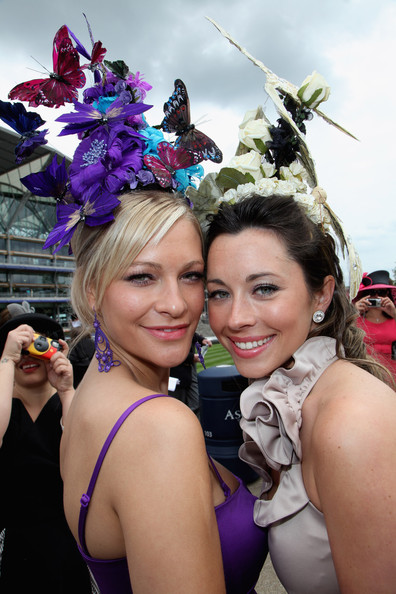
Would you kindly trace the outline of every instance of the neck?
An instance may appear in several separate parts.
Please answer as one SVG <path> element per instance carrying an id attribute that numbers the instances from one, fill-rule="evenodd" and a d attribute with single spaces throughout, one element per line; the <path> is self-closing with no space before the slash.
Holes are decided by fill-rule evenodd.
<path id="1" fill-rule="evenodd" d="M 37 418 L 44 406 L 55 392 L 55 390 L 49 382 L 44 383 L 46 384 L 35 387 L 27 387 L 21 386 L 15 383 L 13 397 L 20 399 L 33 420 Z"/>
<path id="2" fill-rule="evenodd" d="M 372 322 L 382 322 L 386 320 L 386 318 L 383 314 L 382 310 L 381 310 L 377 308 L 371 308 L 373 309 L 368 309 L 365 315 L 366 319 Z"/>

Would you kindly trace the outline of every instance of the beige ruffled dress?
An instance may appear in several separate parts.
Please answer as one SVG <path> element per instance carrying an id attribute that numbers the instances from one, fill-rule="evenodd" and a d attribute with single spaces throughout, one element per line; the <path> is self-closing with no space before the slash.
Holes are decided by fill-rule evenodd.
<path id="1" fill-rule="evenodd" d="M 340 591 L 331 554 L 324 516 L 310 501 L 304 487 L 301 469 L 302 454 L 299 433 L 302 421 L 302 406 L 316 382 L 328 366 L 337 360 L 334 339 L 327 337 L 315 337 L 306 341 L 294 354 L 294 364 L 291 369 L 279 368 L 268 378 L 256 381 L 241 394 L 242 427 L 245 440 L 239 452 L 241 458 L 255 469 L 263 479 L 263 498 L 272 485 L 272 479 L 265 470 L 267 465 L 280 472 L 280 483 L 272 500 L 260 499 L 256 501 L 254 511 L 255 523 L 269 529 L 269 549 L 273 565 L 280 580 L 289 594 L 336 594 Z"/>

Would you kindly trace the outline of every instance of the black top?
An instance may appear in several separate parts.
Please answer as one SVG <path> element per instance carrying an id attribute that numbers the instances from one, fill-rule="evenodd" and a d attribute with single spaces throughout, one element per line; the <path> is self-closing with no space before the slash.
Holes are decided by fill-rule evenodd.
<path id="1" fill-rule="evenodd" d="M 0 450 L 0 530 L 5 529 L 4 548 L 1 561 L 0 590 L 2 594 L 36 591 L 42 594 L 56 594 L 60 593 L 87 594 L 91 592 L 89 575 L 85 565 L 79 554 L 75 541 L 67 525 L 63 509 L 63 484 L 60 476 L 59 449 L 62 431 L 60 424 L 62 406 L 58 395 L 54 394 L 45 405 L 34 423 L 20 399 L 13 399 L 11 419 Z"/>
<path id="2" fill-rule="evenodd" d="M 206 338 L 198 333 L 194 333 L 190 350 L 186 358 L 182 363 L 177 366 L 170 369 L 170 377 L 174 377 L 179 379 L 180 383 L 180 388 L 187 388 L 190 386 L 192 378 L 192 371 L 194 364 L 195 345 L 198 341 L 202 346 L 202 341 Z"/>

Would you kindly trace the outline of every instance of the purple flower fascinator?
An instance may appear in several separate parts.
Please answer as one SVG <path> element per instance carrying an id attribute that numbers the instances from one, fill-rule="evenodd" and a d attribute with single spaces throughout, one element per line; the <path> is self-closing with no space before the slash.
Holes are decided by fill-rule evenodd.
<path id="1" fill-rule="evenodd" d="M 57 121 L 66 124 L 58 136 L 74 134 L 81 140 L 67 169 L 64 158 L 59 164 L 57 154 L 45 170 L 25 176 L 21 180 L 28 190 L 37 196 L 52 197 L 56 200 L 57 223 L 45 242 L 44 249 L 52 247 L 55 252 L 69 243 L 79 223 L 94 226 L 111 223 L 114 218 L 114 210 L 120 203 L 120 195 L 124 192 L 147 187 L 185 194 L 188 187 L 196 187 L 196 182 L 203 177 L 203 168 L 198 164 L 207 158 L 219 164 L 223 156 L 214 142 L 191 124 L 189 100 L 185 85 L 180 79 L 176 80 L 173 94 L 164 104 L 164 119 L 159 125 L 149 126 L 144 114 L 152 107 L 144 101 L 151 88 L 139 71 L 132 73 L 123 60 L 109 61 L 104 59 L 107 51 L 100 41 L 94 41 L 91 29 L 87 20 L 92 48 L 89 52 L 67 26 L 61 27 L 55 42 L 65 46 L 80 70 L 91 74 L 93 81 L 82 90 L 80 101 L 74 100 L 74 111 L 58 116 Z M 20 156 L 30 154 L 37 145 L 45 143 L 44 134 L 35 130 L 44 123 L 38 114 L 27 112 L 22 104 L 0 102 L 0 117 L 21 134 L 24 145 L 17 150 Z M 59 97 L 53 106 L 58 106 L 70 99 Z M 24 86 L 23 98 L 30 95 L 28 82 Z M 89 62 L 80 65 L 78 55 Z M 86 80 L 86 76 L 80 76 L 81 81 Z M 173 133 L 174 140 L 168 140 Z M 58 94 L 63 90 L 59 85 Z"/>

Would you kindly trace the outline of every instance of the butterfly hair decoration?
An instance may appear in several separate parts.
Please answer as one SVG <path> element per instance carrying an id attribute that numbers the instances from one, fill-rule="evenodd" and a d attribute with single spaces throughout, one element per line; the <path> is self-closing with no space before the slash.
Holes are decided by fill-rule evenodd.
<path id="1" fill-rule="evenodd" d="M 199 161 L 210 160 L 219 164 L 222 160 L 222 153 L 215 143 L 206 135 L 202 132 L 196 129 L 194 125 L 190 121 L 190 108 L 189 99 L 186 87 L 182 80 L 176 79 L 174 83 L 175 87 L 174 91 L 169 100 L 165 103 L 163 108 L 165 115 L 161 124 L 162 129 L 166 132 L 176 134 L 177 138 L 176 145 L 181 147 L 194 154 L 199 158 Z"/>
<path id="2" fill-rule="evenodd" d="M 95 42 L 93 36 L 91 28 L 86 16 L 83 12 L 83 15 L 86 21 L 88 30 L 92 45 L 92 50 L 91 55 L 68 27 L 69 33 L 76 43 L 76 48 L 80 55 L 89 60 L 89 63 L 81 66 L 82 69 L 88 68 L 90 70 L 94 73 L 95 84 L 101 81 L 101 76 L 99 72 L 105 55 L 108 50 L 102 46 L 102 42 L 100 41 Z"/>
<path id="3" fill-rule="evenodd" d="M 189 152 L 184 148 L 180 146 L 176 147 L 165 141 L 157 144 L 157 155 L 147 154 L 144 157 L 144 164 L 154 175 L 161 187 L 172 187 L 174 181 L 172 176 L 180 169 L 185 169 L 200 162 L 199 157 L 194 153 Z"/>
<path id="4" fill-rule="evenodd" d="M 171 142 L 167 140 L 161 126 L 150 126 L 144 114 L 152 107 L 144 102 L 148 91 L 152 88 L 139 70 L 131 72 L 124 60 L 111 61 L 104 59 L 107 52 L 100 41 L 95 43 L 88 20 L 84 14 L 92 44 L 92 51 L 87 50 L 66 24 L 58 30 L 53 41 L 53 73 L 46 79 L 28 81 L 14 87 L 9 94 L 9 98 L 29 102 L 30 106 L 58 107 L 72 101 L 73 109 L 62 114 L 55 121 L 65 124 L 58 137 L 75 134 L 80 141 L 69 166 L 55 154 L 48 167 L 21 177 L 21 182 L 32 195 L 56 199 L 56 225 L 48 236 L 42 249 L 52 248 L 54 253 L 69 244 L 77 227 L 82 224 L 91 227 L 112 223 L 122 194 L 145 188 L 183 194 L 192 209 L 193 205 L 187 194 L 187 188 L 195 187 L 204 174 L 203 167 L 199 163 L 205 159 L 221 162 L 222 154 L 214 142 L 190 124 L 188 94 L 182 81 L 176 80 L 175 91 L 164 107 L 165 115 L 162 128 L 176 135 Z M 0 102 L 0 118 L 22 135 L 32 135 L 36 147 L 44 134 L 35 129 L 45 123 L 38 114 L 26 112 L 22 104 Z M 79 92 L 92 77 L 95 83 L 83 89 L 81 103 L 78 99 Z"/>
<path id="5" fill-rule="evenodd" d="M 85 85 L 86 79 L 84 72 L 81 68 L 78 51 L 75 49 L 69 36 L 68 28 L 65 24 L 57 32 L 54 38 L 53 45 L 53 71 L 48 78 L 30 80 L 17 85 L 9 93 L 8 97 L 11 99 L 16 99 L 29 102 L 29 106 L 34 107 L 41 105 L 49 107 L 58 107 L 74 101 L 78 99 L 78 93 L 77 89 L 81 88 Z"/>

